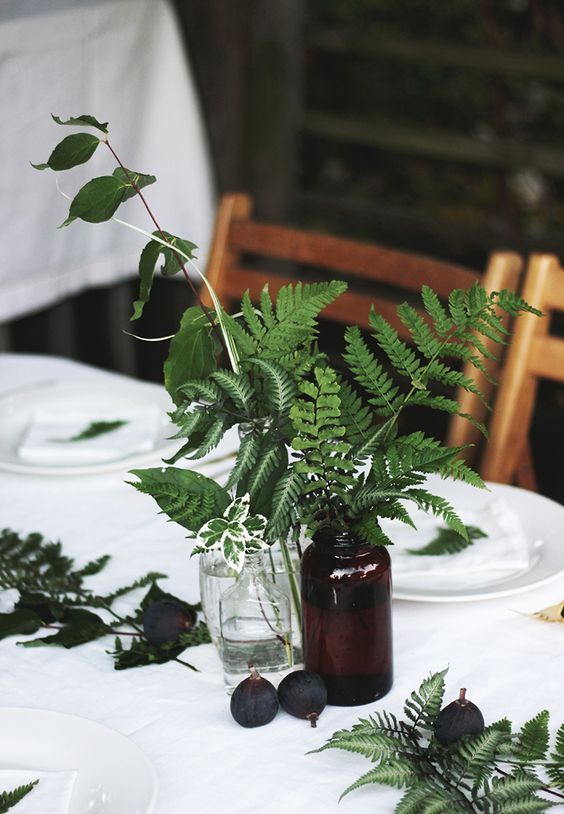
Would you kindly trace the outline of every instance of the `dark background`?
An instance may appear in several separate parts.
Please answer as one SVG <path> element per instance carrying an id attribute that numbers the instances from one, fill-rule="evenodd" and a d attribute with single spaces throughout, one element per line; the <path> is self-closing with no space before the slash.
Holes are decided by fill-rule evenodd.
<path id="1" fill-rule="evenodd" d="M 340 0 L 174 0 L 199 92 L 215 169 L 218 192 L 242 190 L 252 193 L 258 218 L 287 222 L 445 258 L 481 270 L 490 250 L 549 251 L 564 256 L 564 151 L 560 148 L 564 126 L 564 3 L 556 0 Z M 5 333 L 8 350 L 57 353 L 159 382 L 165 346 L 140 344 L 127 352 L 112 337 L 127 321 L 135 284 L 126 283 L 114 288 L 89 291 L 46 311 L 15 321 Z M 564 450 L 564 388 L 545 382 L 541 391 L 533 428 L 533 445 L 542 492 L 564 501 L 559 451 Z M 140 332 L 150 336 L 171 333 L 190 298 L 186 288 L 177 282 L 158 281 Z"/>

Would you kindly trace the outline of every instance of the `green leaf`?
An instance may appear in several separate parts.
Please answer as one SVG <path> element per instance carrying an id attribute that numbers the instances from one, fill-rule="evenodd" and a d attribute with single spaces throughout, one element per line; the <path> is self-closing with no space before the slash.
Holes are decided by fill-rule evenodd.
<path id="1" fill-rule="evenodd" d="M 164 384 L 175 404 L 181 404 L 184 399 L 179 391 L 180 387 L 190 380 L 197 379 L 206 379 L 216 368 L 218 355 L 220 351 L 219 343 L 211 331 L 211 327 L 205 315 L 200 308 L 195 306 L 189 308 L 184 312 L 179 329 L 171 341 L 168 356 L 164 364 Z"/>
<path id="2" fill-rule="evenodd" d="M 96 613 L 80 608 L 74 608 L 67 611 L 63 617 L 63 627 L 56 634 L 23 642 L 18 642 L 22 647 L 33 648 L 52 645 L 61 646 L 67 649 L 95 640 L 107 634 L 111 629 Z"/>
<path id="3" fill-rule="evenodd" d="M 142 251 L 140 256 L 138 269 L 140 278 L 139 298 L 133 303 L 133 313 L 131 320 L 136 320 L 142 316 L 144 305 L 149 301 L 155 269 L 161 249 L 161 244 L 152 240 L 147 243 Z"/>
<path id="4" fill-rule="evenodd" d="M 42 170 L 49 168 L 55 171 L 63 171 L 87 162 L 94 153 L 100 143 L 100 139 L 91 134 L 85 133 L 78 133 L 68 136 L 59 143 L 54 149 L 46 163 L 40 164 L 31 164 L 35 169 Z"/>
<path id="5" fill-rule="evenodd" d="M 543 710 L 530 720 L 525 723 L 518 734 L 517 739 L 514 745 L 514 753 L 517 758 L 523 762 L 527 762 L 544 759 L 548 750 L 549 738 L 549 732 L 548 728 L 549 720 L 549 711 Z"/>
<path id="6" fill-rule="evenodd" d="M 100 123 L 97 119 L 90 115 L 83 115 L 76 117 L 72 117 L 66 120 L 63 120 L 58 116 L 52 114 L 52 117 L 55 122 L 60 125 L 81 126 L 89 126 L 98 129 L 107 134 L 108 132 L 108 122 Z"/>
<path id="7" fill-rule="evenodd" d="M 447 554 L 454 554 L 459 552 L 472 545 L 475 540 L 485 538 L 489 535 L 476 526 L 467 526 L 468 540 L 452 529 L 443 527 L 438 529 L 437 534 L 429 543 L 418 549 L 408 549 L 408 553 L 416 555 L 426 555 L 437 556 Z"/>
<path id="8" fill-rule="evenodd" d="M 19 634 L 31 634 L 36 632 L 42 625 L 42 621 L 38 614 L 31 610 L 15 609 L 12 613 L 6 614 L 0 614 L 0 639 Z"/>
<path id="9" fill-rule="evenodd" d="M 173 521 L 194 532 L 198 531 L 203 524 L 214 518 L 222 515 L 230 501 L 228 493 L 212 479 L 192 471 L 168 467 L 138 470 L 131 470 L 130 474 L 137 476 L 141 480 L 130 483 L 141 492 L 152 496 L 163 512 Z"/>
<path id="10" fill-rule="evenodd" d="M 75 435 L 64 439 L 52 439 L 53 441 L 64 442 L 78 442 L 95 438 L 114 431 L 129 422 L 125 420 L 115 420 L 113 421 L 93 421 L 81 431 Z"/>
<path id="11" fill-rule="evenodd" d="M 423 681 L 418 690 L 412 693 L 405 703 L 404 712 L 411 722 L 412 727 L 421 726 L 432 731 L 434 727 L 436 719 L 441 709 L 445 690 L 445 678 L 448 668 L 447 668 L 430 676 Z"/>
<path id="12" fill-rule="evenodd" d="M 71 203 L 68 216 L 61 226 L 65 226 L 78 218 L 91 223 L 97 223 L 110 220 L 126 196 L 127 188 L 119 179 L 113 176 L 102 176 L 93 179 L 85 184 L 79 191 Z"/>
<path id="13" fill-rule="evenodd" d="M 127 187 L 123 201 L 134 197 L 137 193 L 137 189 L 141 189 L 156 182 L 156 177 L 152 175 L 139 173 L 122 167 L 117 167 L 112 174 L 123 184 Z"/>
<path id="14" fill-rule="evenodd" d="M 355 790 L 363 786 L 371 784 L 380 784 L 397 788 L 404 788 L 412 785 L 415 779 L 416 767 L 412 762 L 404 758 L 397 758 L 386 759 L 378 766 L 370 770 L 346 789 L 340 796 L 340 800 L 346 795 Z"/>
<path id="15" fill-rule="evenodd" d="M 19 803 L 24 797 L 28 795 L 39 782 L 38 779 L 27 784 L 21 785 L 10 791 L 0 791 L 0 814 L 4 814 Z"/>

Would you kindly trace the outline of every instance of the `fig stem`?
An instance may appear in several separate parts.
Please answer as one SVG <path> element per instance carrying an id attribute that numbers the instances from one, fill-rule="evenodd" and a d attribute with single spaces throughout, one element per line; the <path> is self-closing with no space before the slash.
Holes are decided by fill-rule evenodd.
<path id="1" fill-rule="evenodd" d="M 248 668 L 250 672 L 250 677 L 254 679 L 259 679 L 260 675 L 254 664 L 251 662 L 248 663 Z"/>
<path id="2" fill-rule="evenodd" d="M 459 697 L 459 701 L 463 702 L 467 699 L 465 698 L 466 694 L 467 688 L 463 688 L 460 688 Z"/>
<path id="3" fill-rule="evenodd" d="M 316 728 L 317 726 L 318 713 L 313 712 L 306 715 L 306 719 L 310 721 L 311 725 L 312 728 Z"/>

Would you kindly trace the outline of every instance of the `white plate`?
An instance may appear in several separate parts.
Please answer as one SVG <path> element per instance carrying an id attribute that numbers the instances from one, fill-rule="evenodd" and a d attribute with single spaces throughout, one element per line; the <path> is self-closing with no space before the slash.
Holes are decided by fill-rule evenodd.
<path id="1" fill-rule="evenodd" d="M 508 485 L 488 483 L 492 493 L 505 499 L 518 516 L 526 536 L 532 547 L 531 562 L 528 570 L 502 579 L 492 580 L 485 575 L 483 584 L 465 588 L 449 589 L 434 583 L 431 576 L 421 580 L 421 585 L 414 589 L 412 584 L 402 586 L 401 575 L 394 579 L 393 599 L 432 602 L 455 602 L 494 599 L 526 591 L 543 585 L 559 578 L 564 582 L 564 541 L 561 534 L 564 524 L 564 506 L 536 493 Z M 483 492 L 460 482 L 433 480 L 429 487 L 432 492 L 444 496 L 456 507 L 457 497 L 462 497 L 467 505 L 474 495 L 476 502 L 483 500 Z"/>
<path id="2" fill-rule="evenodd" d="M 129 469 L 148 460 L 172 455 L 181 445 L 181 440 L 169 440 L 174 431 L 166 412 L 174 408 L 171 400 L 164 388 L 153 384 L 117 378 L 115 380 L 104 382 L 57 383 L 20 388 L 12 395 L 0 396 L 0 469 L 30 475 L 63 475 L 92 474 L 121 469 L 125 472 Z M 68 410 L 75 405 L 83 407 L 86 399 L 93 408 L 102 408 L 109 404 L 119 410 L 120 403 L 126 408 L 155 405 L 162 411 L 162 426 L 159 430 L 153 449 L 142 452 L 132 453 L 110 461 L 74 464 L 64 463 L 48 463 L 35 464 L 22 460 L 18 455 L 18 448 L 35 410 L 44 408 L 53 409 L 60 405 Z"/>
<path id="3" fill-rule="evenodd" d="M 153 811 L 157 792 L 157 777 L 153 765 L 137 745 L 118 732 L 88 719 L 48 710 L 25 708 L 0 708 L 0 768 L 45 771 L 78 771 L 68 814 L 149 814 Z"/>

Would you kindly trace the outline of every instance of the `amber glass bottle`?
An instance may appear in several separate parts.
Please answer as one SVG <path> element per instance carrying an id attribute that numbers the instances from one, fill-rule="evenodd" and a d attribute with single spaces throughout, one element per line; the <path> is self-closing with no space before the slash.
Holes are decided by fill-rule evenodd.
<path id="1" fill-rule="evenodd" d="M 304 552 L 302 559 L 302 580 L 303 644 L 305 669 L 320 674 L 327 685 L 329 704 L 346 706 L 370 703 L 386 694 L 392 686 L 391 577 L 390 558 L 386 548 L 371 546 L 347 530 L 322 529 L 314 535 L 313 542 Z"/>

